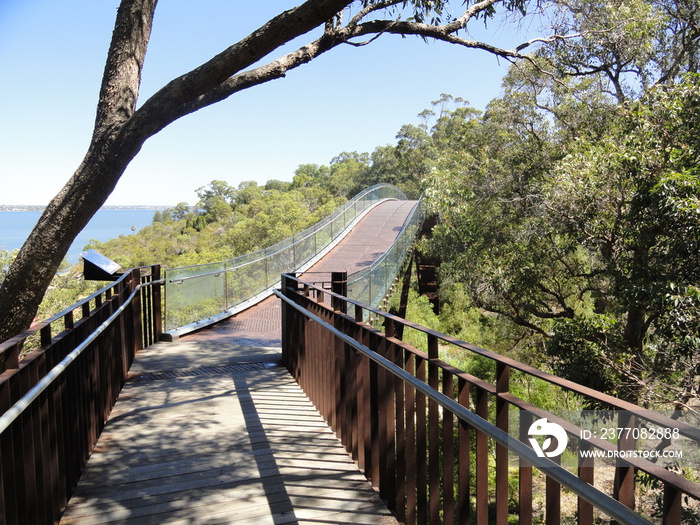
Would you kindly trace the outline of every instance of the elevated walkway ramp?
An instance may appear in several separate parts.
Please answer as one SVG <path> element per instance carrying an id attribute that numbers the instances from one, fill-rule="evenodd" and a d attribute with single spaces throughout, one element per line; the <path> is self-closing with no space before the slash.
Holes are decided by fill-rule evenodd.
<path id="1" fill-rule="evenodd" d="M 160 342 L 137 354 L 131 373 L 60 524 L 64 525 L 129 524 L 320 524 L 393 524 L 397 522 L 319 414 L 280 362 L 280 308 L 277 299 L 270 298 L 237 316 L 170 343 Z M 308 272 L 351 271 L 370 264 L 384 253 L 395 239 L 415 202 L 388 201 L 376 207 L 325 257 Z"/>
<path id="2" fill-rule="evenodd" d="M 369 266 L 386 252 L 399 234 L 404 223 L 416 205 L 418 201 L 388 201 L 379 205 L 360 221 L 353 230 L 348 233 L 339 244 L 324 257 L 305 272 L 311 281 L 316 273 L 328 274 L 333 271 L 345 271 L 351 274 Z M 261 346 L 281 346 L 281 318 L 280 301 L 275 297 L 270 297 L 234 317 L 183 337 L 184 340 L 205 340 L 210 341 L 235 339 L 239 344 L 251 344 Z"/>

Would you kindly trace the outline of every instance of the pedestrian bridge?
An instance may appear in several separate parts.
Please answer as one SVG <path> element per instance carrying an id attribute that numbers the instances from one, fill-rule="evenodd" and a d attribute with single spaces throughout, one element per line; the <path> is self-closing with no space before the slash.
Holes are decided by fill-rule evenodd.
<path id="1" fill-rule="evenodd" d="M 365 191 L 324 222 L 266 251 L 215 265 L 162 271 L 158 266 L 131 270 L 111 285 L 35 328 L 0 345 L 0 524 L 197 523 L 431 524 L 544 523 L 689 523 L 699 508 L 698 461 L 677 469 L 624 453 L 646 447 L 636 431 L 612 441 L 594 436 L 583 440 L 583 420 L 550 413 L 510 391 L 514 377 L 547 384 L 552 391 L 565 391 L 612 415 L 614 428 L 656 429 L 690 454 L 697 452 L 700 432 L 695 426 L 633 405 L 407 321 L 378 308 L 402 272 L 410 271 L 411 246 L 422 221 L 420 203 L 407 200 L 393 188 L 382 186 Z M 474 377 L 439 359 L 446 347 L 478 355 L 496 365 L 492 377 Z M 545 457 L 551 444 L 532 442 L 542 418 L 562 429 L 569 448 L 559 457 Z M 408 330 L 424 341 L 419 349 L 402 340 Z M 588 451 L 602 451 L 615 458 L 610 465 L 595 459 Z M 20 347 L 34 340 L 38 348 L 20 360 Z"/>

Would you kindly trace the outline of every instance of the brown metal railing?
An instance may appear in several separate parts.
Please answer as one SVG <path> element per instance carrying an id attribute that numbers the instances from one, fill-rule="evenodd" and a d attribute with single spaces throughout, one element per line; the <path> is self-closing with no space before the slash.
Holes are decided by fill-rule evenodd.
<path id="1" fill-rule="evenodd" d="M 562 523 L 561 496 L 563 488 L 576 494 L 577 507 L 573 519 L 581 525 L 594 524 L 594 508 L 620 523 L 650 523 L 634 511 L 635 471 L 644 472 L 663 487 L 662 524 L 680 525 L 684 498 L 700 500 L 700 485 L 644 459 L 618 460 L 612 495 L 594 487 L 594 470 L 589 460 L 581 461 L 575 474 L 548 459 L 536 457 L 522 432 L 537 418 L 547 417 L 563 426 L 571 436 L 579 436 L 580 429 L 509 393 L 511 371 L 518 371 L 627 414 L 642 408 L 498 355 L 296 279 L 294 275 L 284 275 L 279 295 L 283 300 L 282 337 L 284 363 L 402 523 L 413 524 L 450 523 L 505 524 L 516 515 L 521 525 L 533 523 L 533 465 L 545 475 L 546 523 L 552 525 Z M 495 361 L 497 372 L 493 384 L 457 369 L 438 359 L 438 345 L 451 345 Z M 646 416 L 651 424 L 674 429 L 695 442 L 700 441 L 700 430 L 659 415 Z M 399 325 L 425 333 L 428 352 L 423 352 L 396 338 Z M 509 452 L 519 457 L 516 492 L 509 488 Z M 604 450 L 632 446 L 621 439 L 616 446 L 604 440 L 581 441 L 580 447 L 592 446 Z M 508 437 L 509 409 L 520 413 L 520 437 Z M 361 321 L 366 312 L 384 321 L 384 333 Z M 517 500 L 517 510 L 509 507 L 509 501 Z M 336 293 L 342 289 L 342 283 L 334 285 Z"/>
<path id="2" fill-rule="evenodd" d="M 32 525 L 53 523 L 57 521 L 101 432 L 125 380 L 136 351 L 159 340 L 161 327 L 160 266 L 152 266 L 129 271 L 114 283 L 31 329 L 0 344 L 0 355 L 4 363 L 0 378 L 0 524 Z M 20 352 L 25 342 L 37 334 L 41 337 L 39 347 L 20 359 Z"/>

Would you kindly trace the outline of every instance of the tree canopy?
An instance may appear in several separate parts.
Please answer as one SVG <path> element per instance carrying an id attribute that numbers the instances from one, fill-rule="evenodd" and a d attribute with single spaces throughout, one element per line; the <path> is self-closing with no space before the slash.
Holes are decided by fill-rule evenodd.
<path id="1" fill-rule="evenodd" d="M 671 44 L 668 27 L 684 27 L 695 14 L 682 10 L 684 2 L 566 2 L 576 8 L 566 22 L 583 31 L 603 19 L 600 31 L 589 31 L 576 42 L 565 40 L 538 52 L 532 62 L 514 65 L 504 83 L 504 94 L 492 102 L 483 116 L 463 106 L 441 113 L 419 146 L 430 154 L 429 174 L 423 181 L 428 200 L 440 218 L 431 249 L 443 256 L 442 292 L 510 324 L 512 330 L 503 347 L 518 348 L 541 365 L 586 385 L 646 404 L 670 402 L 682 407 L 698 395 L 699 356 L 698 296 L 700 215 L 699 148 L 697 134 L 700 87 L 696 57 L 698 33 L 688 28 L 686 37 L 696 45 Z M 634 12 L 625 25 L 618 22 L 624 12 Z M 548 74 L 553 70 L 569 73 L 561 78 Z"/>

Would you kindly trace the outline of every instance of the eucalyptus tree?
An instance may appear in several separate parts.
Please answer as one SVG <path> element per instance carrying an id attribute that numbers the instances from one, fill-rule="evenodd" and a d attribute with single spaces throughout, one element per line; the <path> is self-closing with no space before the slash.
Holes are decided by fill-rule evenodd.
<path id="1" fill-rule="evenodd" d="M 618 103 L 637 98 L 653 85 L 672 83 L 684 74 L 698 72 L 700 52 L 700 8 L 695 0 L 556 0 L 552 25 L 561 36 L 552 45 L 542 49 L 542 55 L 559 76 L 587 77 L 596 76 L 601 80 L 603 87 Z M 562 35 L 579 35 L 581 38 L 569 38 Z"/>
<path id="2" fill-rule="evenodd" d="M 178 119 L 223 100 L 242 91 L 285 76 L 289 72 L 340 46 L 364 46 L 377 38 L 391 35 L 421 37 L 486 51 L 510 60 L 521 58 L 523 50 L 536 42 L 526 42 L 513 51 L 467 38 L 463 32 L 470 24 L 507 12 L 523 15 L 527 7 L 540 3 L 535 0 L 473 0 L 451 4 L 445 0 L 310 0 L 284 11 L 196 68 L 170 81 L 147 100 L 139 101 L 141 75 L 158 0 L 122 0 L 119 5 L 100 90 L 93 133 L 85 158 L 65 185 L 50 202 L 8 271 L 0 289 L 0 341 L 28 327 L 52 278 L 75 237 L 106 200 L 129 164 L 139 152 L 145 141 Z M 276 56 L 281 46 L 308 33 L 308 41 L 296 50 Z"/>
<path id="3" fill-rule="evenodd" d="M 425 181 L 425 196 L 442 219 L 434 231 L 433 248 L 445 258 L 440 273 L 445 286 L 456 282 L 467 291 L 471 304 L 535 335 L 546 356 L 539 355 L 558 373 L 594 388 L 643 403 L 674 403 L 679 407 L 700 396 L 697 380 L 700 371 L 700 188 L 698 127 L 700 123 L 700 77 L 691 74 L 672 86 L 656 85 L 637 102 L 606 108 L 605 126 L 590 125 L 594 130 L 580 130 L 571 137 L 535 106 L 534 97 L 509 105 L 510 91 L 501 99 L 493 102 L 483 118 L 462 110 L 451 113 L 449 126 L 441 122 L 432 131 L 434 139 L 449 130 L 450 141 L 464 146 L 440 148 L 432 173 Z"/>

